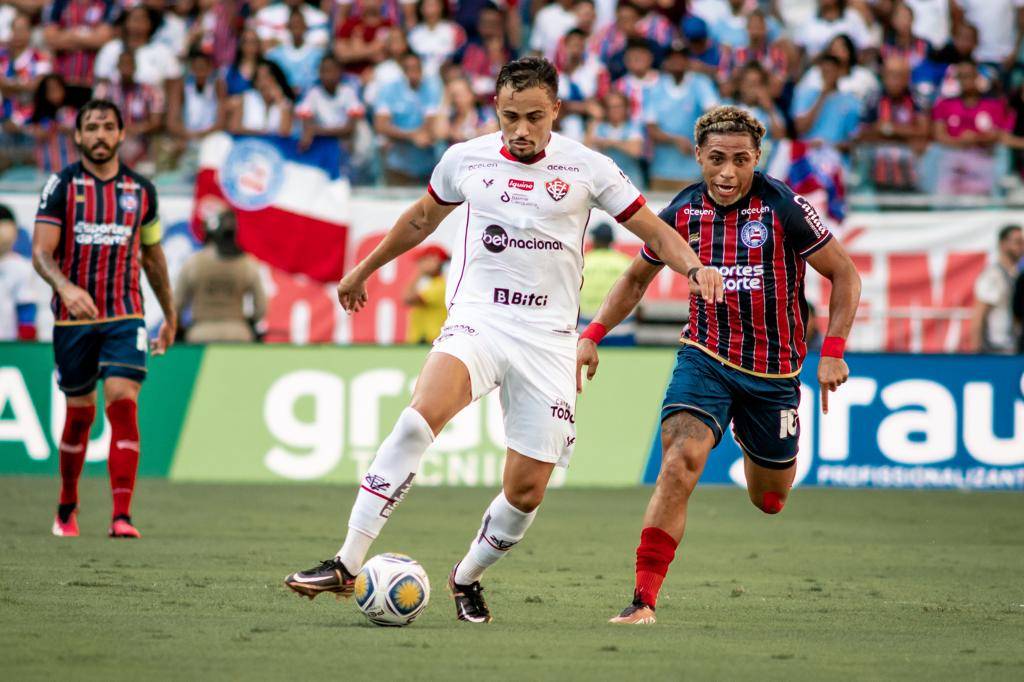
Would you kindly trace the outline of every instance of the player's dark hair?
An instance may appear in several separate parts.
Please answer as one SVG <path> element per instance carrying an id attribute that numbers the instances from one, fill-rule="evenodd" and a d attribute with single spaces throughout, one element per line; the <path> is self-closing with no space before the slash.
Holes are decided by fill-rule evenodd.
<path id="1" fill-rule="evenodd" d="M 695 125 L 694 136 L 698 146 L 704 145 L 708 137 L 713 134 L 746 134 L 750 136 L 755 149 L 760 149 L 762 139 L 766 133 L 766 127 L 751 114 L 745 110 L 735 106 L 719 106 L 713 108 L 700 117 Z"/>
<path id="2" fill-rule="evenodd" d="M 558 85 L 558 74 L 553 64 L 543 57 L 525 57 L 508 62 L 501 69 L 496 79 L 495 92 L 500 92 L 502 88 L 508 86 L 517 92 L 534 87 L 546 88 L 553 99 L 557 99 Z"/>
<path id="3" fill-rule="evenodd" d="M 1008 224 L 1001 228 L 998 234 L 998 243 L 1002 243 L 1016 231 L 1021 231 L 1022 227 L 1017 224 Z"/>
<path id="4" fill-rule="evenodd" d="M 82 131 L 82 126 L 87 114 L 93 111 L 113 111 L 119 130 L 124 128 L 124 121 L 121 112 L 115 103 L 109 100 L 103 99 L 92 99 L 82 106 L 77 115 L 75 124 L 76 130 Z"/>

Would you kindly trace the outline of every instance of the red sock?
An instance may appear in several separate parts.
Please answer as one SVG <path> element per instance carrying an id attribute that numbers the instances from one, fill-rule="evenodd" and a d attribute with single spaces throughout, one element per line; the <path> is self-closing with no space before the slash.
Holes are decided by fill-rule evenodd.
<path id="1" fill-rule="evenodd" d="M 768 514 L 776 514 L 782 511 L 785 503 L 780 494 L 776 492 L 769 491 L 763 494 L 763 499 L 762 510 Z"/>
<path id="2" fill-rule="evenodd" d="M 78 483 L 84 464 L 91 426 L 95 416 L 95 405 L 88 406 L 67 406 L 64 426 L 59 447 L 59 464 L 61 479 L 60 504 L 76 504 L 78 499 Z"/>
<path id="3" fill-rule="evenodd" d="M 135 483 L 140 451 L 139 434 L 137 419 L 137 403 L 130 399 L 120 399 L 107 406 L 106 412 L 111 425 L 111 439 L 108 464 L 113 501 L 113 517 L 130 515 L 130 505 Z"/>
<path id="4" fill-rule="evenodd" d="M 636 593 L 642 602 L 652 607 L 656 606 L 657 597 L 670 563 L 674 558 L 678 543 L 667 533 L 661 529 L 654 527 L 646 527 L 641 534 L 641 542 L 637 549 L 636 574 Z"/>

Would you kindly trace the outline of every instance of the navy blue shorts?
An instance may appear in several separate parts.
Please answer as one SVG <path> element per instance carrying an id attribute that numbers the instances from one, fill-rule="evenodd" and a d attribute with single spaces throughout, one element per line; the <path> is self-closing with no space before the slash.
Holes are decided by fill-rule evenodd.
<path id="1" fill-rule="evenodd" d="M 768 468 L 783 469 L 792 465 L 797 454 L 800 429 L 797 414 L 800 398 L 800 384 L 797 378 L 761 378 L 730 367 L 691 345 L 685 345 L 678 351 L 676 363 L 663 403 L 661 421 L 678 412 L 686 411 L 707 425 L 714 433 L 716 447 L 731 421 L 735 440 L 754 463 Z"/>
<path id="2" fill-rule="evenodd" d="M 86 324 L 54 325 L 53 346 L 59 388 L 68 396 L 79 396 L 88 394 L 93 391 L 99 379 L 111 377 L 122 377 L 141 383 L 146 375 L 148 340 L 144 320 L 136 318 Z"/>

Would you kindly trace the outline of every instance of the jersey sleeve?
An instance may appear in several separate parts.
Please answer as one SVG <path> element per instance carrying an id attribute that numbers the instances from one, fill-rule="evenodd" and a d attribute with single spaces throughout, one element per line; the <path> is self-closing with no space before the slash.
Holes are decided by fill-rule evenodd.
<path id="1" fill-rule="evenodd" d="M 154 186 L 148 183 L 143 186 L 147 199 L 146 210 L 142 218 L 141 225 L 141 241 L 143 245 L 150 246 L 160 243 L 162 236 L 162 227 L 159 218 L 157 193 Z"/>
<path id="2" fill-rule="evenodd" d="M 460 189 L 457 174 L 460 166 L 461 156 L 461 145 L 456 145 L 445 151 L 440 161 L 433 170 L 427 189 L 432 198 L 439 204 L 444 206 L 457 205 L 466 200 Z"/>
<path id="3" fill-rule="evenodd" d="M 40 196 L 40 201 L 36 217 L 36 222 L 41 222 L 53 225 L 60 228 L 64 226 L 64 217 L 66 213 L 66 179 L 60 174 L 55 173 L 51 175 L 44 186 Z"/>
<path id="4" fill-rule="evenodd" d="M 629 220 L 640 208 L 646 204 L 646 199 L 619 168 L 612 159 L 603 155 L 598 156 L 593 164 L 594 205 L 608 213 L 619 223 L 623 223 Z"/>
<path id="5" fill-rule="evenodd" d="M 783 222 L 783 228 L 784 238 L 789 244 L 802 258 L 806 259 L 825 245 L 832 239 L 832 235 L 823 222 L 815 209 L 805 198 L 786 187 L 780 194 L 777 213 Z"/>

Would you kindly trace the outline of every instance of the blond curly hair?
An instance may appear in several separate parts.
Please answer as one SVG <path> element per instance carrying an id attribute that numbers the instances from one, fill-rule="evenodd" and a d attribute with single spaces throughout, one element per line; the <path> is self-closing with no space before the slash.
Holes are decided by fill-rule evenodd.
<path id="1" fill-rule="evenodd" d="M 747 111 L 735 106 L 718 106 L 711 109 L 701 116 L 695 124 L 694 137 L 698 146 L 702 146 L 710 134 L 749 134 L 754 144 L 755 149 L 760 149 L 762 139 L 766 133 L 766 127 Z"/>

